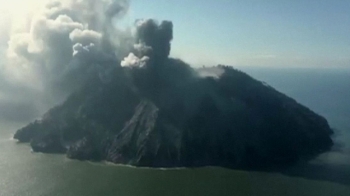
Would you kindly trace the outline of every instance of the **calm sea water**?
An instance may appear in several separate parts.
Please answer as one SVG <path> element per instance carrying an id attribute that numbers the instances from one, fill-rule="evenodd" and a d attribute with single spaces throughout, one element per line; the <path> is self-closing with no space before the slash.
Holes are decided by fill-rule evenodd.
<path id="1" fill-rule="evenodd" d="M 38 153 L 31 153 L 28 145 L 18 144 L 11 138 L 15 130 L 23 125 L 23 123 L 2 122 L 0 129 L 0 196 L 71 196 L 107 195 L 128 196 L 208 195 L 303 195 L 350 195 L 350 186 L 333 182 L 328 182 L 322 179 L 316 180 L 305 179 L 301 177 L 292 177 L 280 174 L 236 171 L 218 168 L 159 170 L 143 168 L 136 168 L 98 163 L 81 162 L 70 160 L 61 155 L 50 155 Z M 319 161 L 324 161 L 330 164 L 343 165 L 350 152 L 346 142 L 349 143 L 350 121 L 350 105 L 349 101 L 350 95 L 350 72 L 298 70 L 263 70 L 256 69 L 247 71 L 253 76 L 270 84 L 274 87 L 291 96 L 312 109 L 328 118 L 332 126 L 337 129 L 336 140 L 342 144 L 337 151 L 320 158 Z"/>

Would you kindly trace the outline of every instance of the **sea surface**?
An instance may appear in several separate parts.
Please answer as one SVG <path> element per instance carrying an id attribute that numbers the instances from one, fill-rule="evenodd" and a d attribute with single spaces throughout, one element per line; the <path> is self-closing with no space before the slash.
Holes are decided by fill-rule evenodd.
<path id="1" fill-rule="evenodd" d="M 344 70 L 286 69 L 271 69 L 243 68 L 242 70 L 260 80 L 264 81 L 273 87 L 290 96 L 328 119 L 335 132 L 334 139 L 337 144 L 332 152 L 322 155 L 306 167 L 297 168 L 288 173 L 270 173 L 238 171 L 212 167 L 193 169 L 170 169 L 166 170 L 145 168 L 136 168 L 105 163 L 81 162 L 67 159 L 64 155 L 33 153 L 27 144 L 19 144 L 11 137 L 17 129 L 23 126 L 28 122 L 0 122 L 0 196 L 93 196 L 97 195 L 130 196 L 184 196 L 189 195 L 194 196 L 239 195 L 262 196 L 266 195 L 271 196 L 295 195 L 302 196 L 340 195 L 349 196 L 350 192 L 350 95 L 350 71 Z"/>

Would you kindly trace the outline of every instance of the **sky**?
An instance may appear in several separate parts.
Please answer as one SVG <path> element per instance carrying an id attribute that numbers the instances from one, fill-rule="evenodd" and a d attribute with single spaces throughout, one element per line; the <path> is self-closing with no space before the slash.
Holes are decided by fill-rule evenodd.
<path id="1" fill-rule="evenodd" d="M 172 45 L 172 56 L 181 58 L 195 65 L 227 64 L 237 66 L 266 66 L 289 67 L 320 67 L 324 68 L 345 67 L 350 67 L 350 0 L 230 0 L 132 0 L 129 12 L 125 20 L 130 23 L 139 18 L 154 18 L 160 20 L 171 20 L 174 24 L 174 39 Z"/>

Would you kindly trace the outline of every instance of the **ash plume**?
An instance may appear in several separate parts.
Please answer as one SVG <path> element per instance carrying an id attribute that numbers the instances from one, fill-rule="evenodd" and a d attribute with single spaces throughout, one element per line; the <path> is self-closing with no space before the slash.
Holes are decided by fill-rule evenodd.
<path id="1" fill-rule="evenodd" d="M 4 82 L 2 92 L 6 92 L 0 100 L 0 105 L 15 100 L 19 104 L 33 106 L 27 117 L 30 119 L 39 116 L 53 105 L 60 103 L 71 93 L 84 84 L 94 75 L 99 75 L 103 81 L 109 81 L 108 74 L 119 67 L 144 67 L 154 71 L 148 80 L 150 87 L 155 88 L 154 83 L 175 83 L 192 78 L 195 74 L 189 65 L 178 59 L 170 59 L 171 42 L 173 38 L 173 24 L 169 21 L 159 22 L 151 19 L 137 20 L 134 25 L 134 29 L 130 28 L 123 30 L 117 28 L 118 21 L 129 11 L 129 0 L 46 0 L 33 2 L 38 9 L 21 15 L 21 20 L 12 24 L 7 35 L 1 36 L 4 40 L 8 40 L 6 44 L 2 44 L 3 48 L 2 54 L 7 61 L 1 67 L 2 71 L 1 77 Z M 178 76 L 183 72 L 189 73 L 187 79 Z M 6 91 L 10 87 L 17 90 Z"/>
<path id="2" fill-rule="evenodd" d="M 136 28 L 135 42 L 134 47 L 134 52 L 132 52 L 121 62 L 121 66 L 142 67 L 146 64 L 148 60 L 152 59 L 154 61 L 158 61 L 158 62 L 166 60 L 169 56 L 171 48 L 171 42 L 173 38 L 173 26 L 172 22 L 168 21 L 163 21 L 159 24 L 157 21 L 150 19 L 144 20 L 137 20 L 135 24 Z"/>
<path id="3" fill-rule="evenodd" d="M 6 61 L 2 67 L 2 77 L 6 84 L 14 88 L 25 89 L 26 95 L 21 101 L 17 98 L 20 103 L 30 103 L 38 106 L 47 104 L 43 109 L 38 111 L 45 111 L 47 108 L 64 100 L 64 98 L 85 82 L 90 76 L 99 72 L 103 73 L 120 65 L 120 59 L 124 56 L 131 46 L 128 45 L 129 41 L 133 39 L 130 30 L 123 31 L 116 28 L 114 24 L 117 20 L 121 18 L 127 13 L 130 3 L 126 0 L 55 0 L 51 1 L 33 2 L 38 4 L 41 9 L 33 13 L 24 21 L 20 24 L 14 23 L 9 31 L 7 38 L 7 48 L 3 51 Z M 15 93 L 6 93 L 2 99 L 4 103 L 16 97 L 24 97 L 21 92 Z M 33 111 L 33 116 L 41 115 L 37 111 Z"/>
<path id="4" fill-rule="evenodd" d="M 173 38 L 173 26 L 172 22 L 168 21 L 163 21 L 159 24 L 158 25 L 156 21 L 149 19 L 145 20 L 139 20 L 136 22 L 136 26 L 137 30 L 136 37 L 138 44 L 144 44 L 151 47 L 153 52 L 153 56 L 154 54 L 156 58 L 162 58 L 160 59 L 166 58 L 169 56 L 171 48 L 171 42 Z"/>

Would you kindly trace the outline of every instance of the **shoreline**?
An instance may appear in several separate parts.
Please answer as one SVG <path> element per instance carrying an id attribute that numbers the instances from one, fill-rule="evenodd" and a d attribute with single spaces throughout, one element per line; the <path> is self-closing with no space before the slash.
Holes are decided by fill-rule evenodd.
<path id="1" fill-rule="evenodd" d="M 62 158 L 68 161 L 85 163 L 96 166 L 109 167 L 120 167 L 125 168 L 145 170 L 164 171 L 183 171 L 187 170 L 210 169 L 217 169 L 243 173 L 256 173 L 276 175 L 281 175 L 287 177 L 296 178 L 315 181 L 333 183 L 341 185 L 350 186 L 350 165 L 340 165 L 330 164 L 318 162 L 312 162 L 317 160 L 317 158 L 307 163 L 301 163 L 282 170 L 270 171 L 245 170 L 241 170 L 216 166 L 187 167 L 168 167 L 170 168 L 162 167 L 142 167 L 125 164 L 118 164 L 104 160 L 102 161 L 80 160 L 68 158 L 65 153 L 59 154 L 36 152 L 34 152 L 30 146 L 26 143 L 19 143 L 15 138 L 10 138 L 6 141 L 16 141 L 16 144 L 23 144 L 27 146 L 32 154 L 51 155 L 62 156 Z"/>

